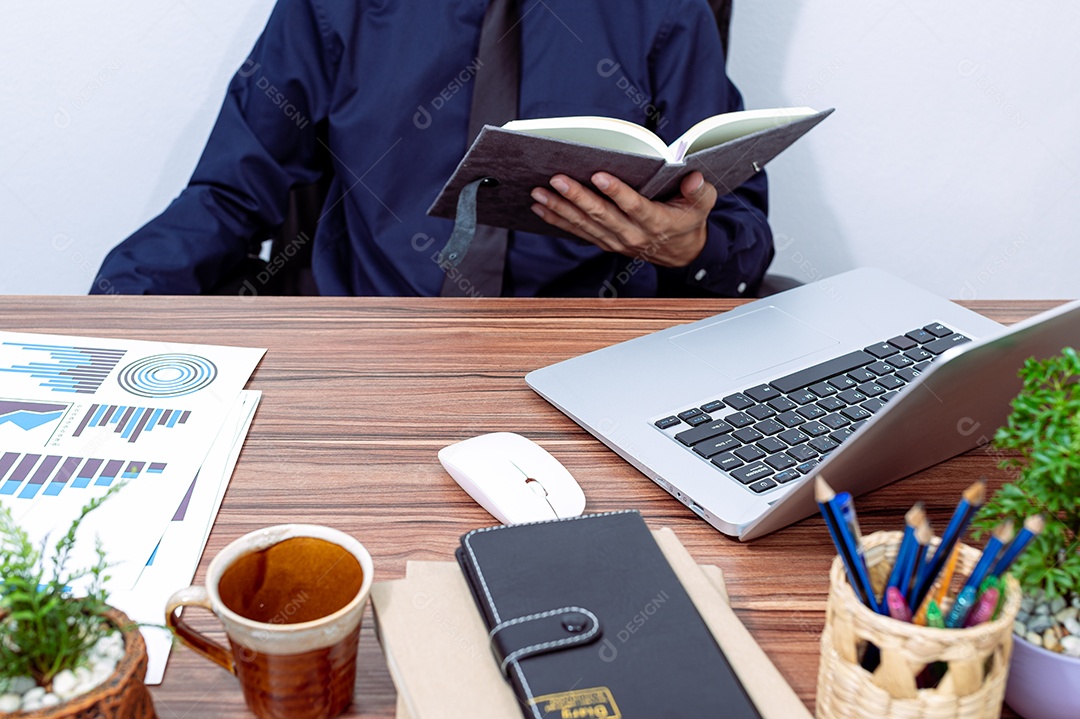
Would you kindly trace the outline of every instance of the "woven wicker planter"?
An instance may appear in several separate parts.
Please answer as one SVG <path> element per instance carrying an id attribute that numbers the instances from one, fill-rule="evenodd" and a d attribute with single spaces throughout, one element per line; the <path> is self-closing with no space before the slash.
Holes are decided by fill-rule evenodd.
<path id="1" fill-rule="evenodd" d="M 126 652 L 111 677 L 87 693 L 52 707 L 32 712 L 18 712 L 4 716 L 14 719 L 157 719 L 150 694 L 143 682 L 147 667 L 147 653 L 145 643 L 139 630 L 126 615 L 118 610 L 112 609 L 107 616 L 114 625 L 123 629 Z"/>
<path id="2" fill-rule="evenodd" d="M 1022 597 L 1017 582 L 1009 576 L 1004 607 L 998 620 L 967 629 L 936 629 L 902 622 L 877 614 L 860 603 L 848 583 L 840 558 L 833 560 L 826 620 L 821 642 L 821 656 L 817 693 L 817 716 L 824 719 L 988 719 L 1000 716 L 1012 646 L 1012 627 Z M 864 537 L 865 554 L 878 594 L 897 553 L 901 532 L 882 532 Z M 916 678 L 928 663 L 947 662 L 947 671 L 935 689 L 917 689 Z M 954 586 L 959 586 L 980 558 L 980 551 L 961 544 Z M 881 662 L 872 674 L 859 665 L 859 651 L 869 642 L 880 648 Z M 948 613 L 948 600 L 942 611 Z"/>

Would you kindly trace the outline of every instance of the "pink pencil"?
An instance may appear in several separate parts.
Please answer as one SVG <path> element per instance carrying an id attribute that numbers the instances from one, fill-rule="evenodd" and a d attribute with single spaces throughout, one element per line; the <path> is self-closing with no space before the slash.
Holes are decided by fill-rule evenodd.
<path id="1" fill-rule="evenodd" d="M 912 614 L 906 602 L 905 603 L 903 592 L 897 587 L 891 586 L 886 589 L 886 600 L 889 616 L 900 621 L 911 622 Z"/>
<path id="2" fill-rule="evenodd" d="M 999 591 L 996 587 L 991 587 L 982 594 L 975 606 L 969 613 L 964 623 L 964 627 L 974 626 L 990 620 L 995 612 L 999 596 Z"/>

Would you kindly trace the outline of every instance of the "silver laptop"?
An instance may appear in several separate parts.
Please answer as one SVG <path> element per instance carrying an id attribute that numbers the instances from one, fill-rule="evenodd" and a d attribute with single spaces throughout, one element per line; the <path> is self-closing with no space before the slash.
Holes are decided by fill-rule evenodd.
<path id="1" fill-rule="evenodd" d="M 1046 358 L 1067 346 L 1080 347 L 1080 301 L 1068 304 L 1008 328 L 877 269 L 859 269 L 744 305 L 732 311 L 651 334 L 531 372 L 525 378 L 529 386 L 721 532 L 747 540 L 769 533 L 816 512 L 812 479 L 820 473 L 837 492 L 864 493 L 988 442 L 1010 412 L 1010 402 L 1021 387 L 1017 372 L 1027 357 Z"/>

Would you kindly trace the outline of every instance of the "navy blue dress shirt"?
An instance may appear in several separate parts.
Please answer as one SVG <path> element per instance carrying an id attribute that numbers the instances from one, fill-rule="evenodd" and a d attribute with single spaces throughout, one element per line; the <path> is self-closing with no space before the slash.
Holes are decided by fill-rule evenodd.
<path id="1" fill-rule="evenodd" d="M 231 81 L 221 112 L 190 183 L 165 211 L 109 253 L 91 293 L 199 293 L 219 283 L 241 264 L 252 241 L 283 223 L 290 187 L 318 179 L 318 153 L 329 151 L 335 176 L 313 247 L 312 270 L 321 294 L 328 295 L 438 296 L 444 274 L 433 258 L 449 237 L 453 221 L 426 216 L 426 211 L 464 154 L 480 27 L 488 0 L 279 0 L 251 55 Z M 601 114 L 647 125 L 669 143 L 700 119 L 743 108 L 741 97 L 726 75 L 716 22 L 705 0 L 521 0 L 522 64 L 520 118 Z M 706 247 L 689 267 L 672 269 L 601 250 L 587 243 L 516 232 L 508 252 L 505 294 L 521 296 L 577 296 L 736 295 L 756 285 L 772 257 L 772 236 L 767 223 L 767 181 L 761 173 L 734 192 L 720 198 L 710 217 Z M 319 125 L 329 133 L 325 145 L 316 130 Z"/>

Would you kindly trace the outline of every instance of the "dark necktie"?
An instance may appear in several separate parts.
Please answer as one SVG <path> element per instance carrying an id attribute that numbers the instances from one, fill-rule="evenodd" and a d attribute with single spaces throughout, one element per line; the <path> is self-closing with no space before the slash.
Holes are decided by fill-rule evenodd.
<path id="1" fill-rule="evenodd" d="M 484 17 L 481 31 L 478 56 L 478 70 L 475 77 L 468 129 L 470 146 L 485 124 L 498 126 L 517 118 L 520 74 L 520 25 L 517 10 L 517 0 L 491 0 Z M 447 272 L 440 296 L 501 296 L 509 234 L 507 230 L 478 224 L 467 254 L 453 272 Z"/>

